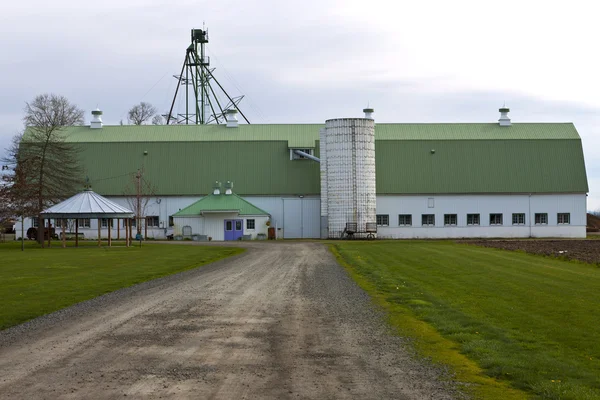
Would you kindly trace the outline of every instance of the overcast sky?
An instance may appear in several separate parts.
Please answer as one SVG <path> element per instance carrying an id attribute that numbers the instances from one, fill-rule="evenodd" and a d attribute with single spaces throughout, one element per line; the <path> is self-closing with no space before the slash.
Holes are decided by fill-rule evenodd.
<path id="1" fill-rule="evenodd" d="M 201 28 L 204 22 L 209 31 L 208 54 L 217 77 L 232 95 L 246 94 L 240 107 L 253 123 L 320 123 L 330 118 L 360 116 L 362 108 L 371 104 L 378 122 L 496 122 L 499 117 L 498 108 L 506 101 L 513 122 L 573 122 L 582 137 L 590 189 L 587 209 L 600 210 L 600 80 L 597 76 L 600 70 L 598 8 L 593 1 L 473 1 L 285 0 L 246 1 L 232 0 L 167 0 L 42 1 L 24 0 L 3 5 L 0 17 L 1 56 L 0 149 L 7 147 L 11 137 L 21 129 L 24 103 L 47 91 L 65 96 L 88 113 L 97 106 L 104 110 L 103 122 L 114 125 L 125 119 L 128 108 L 141 101 L 150 102 L 162 111 L 168 110 L 175 88 L 174 74 L 179 73 L 192 28 Z"/>

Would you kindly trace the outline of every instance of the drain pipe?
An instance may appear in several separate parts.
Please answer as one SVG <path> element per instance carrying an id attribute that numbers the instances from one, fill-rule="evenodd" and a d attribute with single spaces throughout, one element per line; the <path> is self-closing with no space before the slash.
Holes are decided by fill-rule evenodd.
<path id="1" fill-rule="evenodd" d="M 294 153 L 304 157 L 312 160 L 319 163 L 322 161 L 320 159 L 314 156 L 300 150 L 293 150 Z"/>

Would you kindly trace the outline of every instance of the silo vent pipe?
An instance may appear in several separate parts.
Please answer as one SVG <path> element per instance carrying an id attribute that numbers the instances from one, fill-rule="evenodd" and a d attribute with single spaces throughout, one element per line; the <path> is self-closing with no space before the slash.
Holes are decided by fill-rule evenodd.
<path id="1" fill-rule="evenodd" d="M 319 158 L 307 153 L 300 150 L 293 150 L 294 153 L 306 158 L 310 159 L 319 163 L 322 161 Z"/>

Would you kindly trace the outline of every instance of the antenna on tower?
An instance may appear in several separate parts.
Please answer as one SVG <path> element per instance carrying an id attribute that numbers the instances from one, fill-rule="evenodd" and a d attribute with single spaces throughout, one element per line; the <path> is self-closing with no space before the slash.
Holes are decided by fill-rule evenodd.
<path id="1" fill-rule="evenodd" d="M 208 32 L 204 27 L 203 21 L 203 29 L 191 29 L 191 43 L 186 50 L 186 54 L 180 75 L 173 75 L 178 81 L 169 114 L 164 115 L 167 125 L 171 123 L 182 124 L 205 124 L 226 122 L 225 114 L 228 109 L 235 108 L 249 125 L 250 123 L 238 106 L 244 96 L 231 97 L 225 90 L 213 74 L 214 68 L 210 69 L 210 58 L 205 55 L 205 46 L 208 41 Z M 181 86 L 185 86 L 185 113 L 173 115 L 173 109 Z M 220 102 L 217 92 L 222 93 Z M 191 97 L 194 101 L 190 104 Z M 214 87 L 212 82 L 217 83 Z"/>

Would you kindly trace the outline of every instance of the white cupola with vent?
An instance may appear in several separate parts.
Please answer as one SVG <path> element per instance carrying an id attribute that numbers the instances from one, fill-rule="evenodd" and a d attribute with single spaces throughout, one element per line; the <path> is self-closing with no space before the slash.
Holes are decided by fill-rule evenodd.
<path id="1" fill-rule="evenodd" d="M 225 111 L 226 121 L 227 122 L 226 126 L 229 128 L 236 128 L 238 127 L 238 123 L 237 114 L 238 113 L 237 109 L 233 108 Z"/>
<path id="2" fill-rule="evenodd" d="M 101 110 L 97 108 L 97 109 L 92 111 L 92 116 L 93 116 L 91 121 L 90 128 L 95 129 L 97 129 L 102 128 L 103 124 L 101 116 L 103 114 Z"/>
<path id="3" fill-rule="evenodd" d="M 503 107 L 499 109 L 499 110 L 501 114 L 499 121 L 498 119 L 500 127 L 501 126 L 511 126 L 511 121 L 509 117 L 508 118 L 508 113 L 510 109 L 504 105 Z"/>

